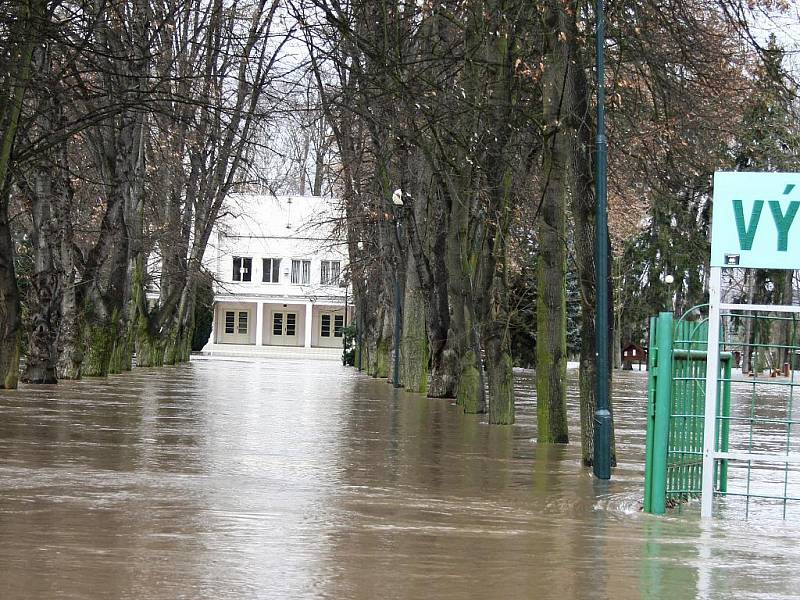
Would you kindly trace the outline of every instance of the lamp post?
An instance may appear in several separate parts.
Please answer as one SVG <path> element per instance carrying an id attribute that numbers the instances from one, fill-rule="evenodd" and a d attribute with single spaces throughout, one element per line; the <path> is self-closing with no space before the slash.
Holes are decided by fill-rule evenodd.
<path id="1" fill-rule="evenodd" d="M 604 22 L 604 0 L 596 0 L 596 78 L 597 96 L 596 167 L 595 187 L 596 191 L 595 249 L 596 301 L 595 333 L 596 339 L 596 408 L 594 416 L 594 451 L 593 470 L 596 477 L 600 479 L 610 479 L 611 453 L 611 418 L 609 398 L 609 342 L 608 338 L 609 316 L 608 294 L 609 290 L 608 271 L 607 172 L 607 141 L 605 133 L 604 47 L 605 43 Z"/>
<path id="2" fill-rule="evenodd" d="M 345 294 L 344 299 L 344 307 L 343 330 L 342 334 L 343 350 L 343 362 L 348 352 L 352 348 L 351 340 L 348 339 L 347 329 L 348 325 L 348 303 L 349 281 L 349 277 L 346 272 L 340 277 L 339 287 L 344 289 Z"/>
<path id="3" fill-rule="evenodd" d="M 349 277 L 345 276 L 339 281 L 339 287 L 344 289 L 345 293 L 344 314 L 344 320 L 343 325 L 346 329 L 348 325 L 348 303 L 349 281 Z"/>
<path id="4" fill-rule="evenodd" d="M 394 283 L 394 303 L 395 315 L 394 338 L 393 387 L 397 388 L 400 387 L 399 372 L 400 341 L 401 333 L 401 316 L 402 312 L 400 288 L 400 251 L 396 256 L 396 265 Z M 402 197 L 403 193 L 401 189 L 397 189 L 393 192 L 391 200 L 395 208 L 395 224 L 398 243 L 398 248 L 400 248 L 401 240 L 401 225 L 400 220 L 404 203 Z"/>
<path id="5" fill-rule="evenodd" d="M 365 296 L 364 291 L 366 288 L 366 279 L 363 279 L 360 296 L 360 302 L 355 303 L 359 306 L 359 314 L 357 324 L 358 365 L 358 370 L 362 372 L 363 340 L 364 314 L 364 298 Z M 363 251 L 364 245 L 362 241 L 358 241 L 357 246 L 359 252 Z"/>

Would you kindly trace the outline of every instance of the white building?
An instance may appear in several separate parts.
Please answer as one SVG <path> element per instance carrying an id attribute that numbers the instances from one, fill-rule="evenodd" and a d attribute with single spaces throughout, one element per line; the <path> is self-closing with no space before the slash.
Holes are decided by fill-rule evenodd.
<path id="1" fill-rule="evenodd" d="M 342 331 L 348 321 L 345 315 L 347 288 L 343 286 L 347 256 L 345 240 L 336 237 L 338 202 L 332 198 L 310 197 L 278 197 L 266 195 L 236 195 L 229 198 L 212 236 L 205 262 L 216 278 L 213 329 L 204 352 L 225 351 L 234 346 L 281 346 L 315 348 L 342 348 Z"/>

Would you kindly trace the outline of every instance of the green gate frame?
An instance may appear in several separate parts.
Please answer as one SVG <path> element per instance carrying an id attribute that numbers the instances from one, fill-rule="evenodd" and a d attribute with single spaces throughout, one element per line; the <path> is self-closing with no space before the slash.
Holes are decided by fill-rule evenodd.
<path id="1" fill-rule="evenodd" d="M 705 414 L 705 391 L 708 330 L 708 320 L 690 321 L 686 318 L 700 307 L 694 307 L 674 323 L 672 313 L 664 312 L 650 319 L 650 334 L 648 358 L 648 392 L 644 511 L 656 514 L 664 514 L 667 508 L 700 496 L 702 485 L 703 441 Z M 721 352 L 717 415 L 728 417 L 730 412 L 732 352 Z M 729 419 L 723 417 L 715 432 L 717 450 L 728 451 Z M 724 493 L 727 489 L 727 462 L 721 460 L 715 471 L 715 489 Z"/>

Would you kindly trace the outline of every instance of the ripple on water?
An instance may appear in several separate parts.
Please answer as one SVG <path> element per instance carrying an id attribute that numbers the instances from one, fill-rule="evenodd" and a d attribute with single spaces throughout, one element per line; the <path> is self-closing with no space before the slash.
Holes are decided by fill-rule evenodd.
<path id="1" fill-rule="evenodd" d="M 599 482 L 581 465 L 576 370 L 568 373 L 570 446 L 536 445 L 535 379 L 532 371 L 515 370 L 519 403 L 515 427 L 489 427 L 482 417 L 463 415 L 450 400 L 427 400 L 328 361 L 200 361 L 175 368 L 137 370 L 109 378 L 0 393 L 0 596 L 5 600 L 116 598 L 121 600 L 292 598 L 372 599 L 377 598 L 576 598 L 791 598 L 798 589 L 798 519 L 786 521 L 756 510 L 744 521 L 734 502 L 722 503 L 721 518 L 709 525 L 700 521 L 695 502 L 661 519 L 640 512 L 644 439 L 646 377 L 639 373 L 615 375 L 614 392 L 619 463 L 610 482 Z"/>

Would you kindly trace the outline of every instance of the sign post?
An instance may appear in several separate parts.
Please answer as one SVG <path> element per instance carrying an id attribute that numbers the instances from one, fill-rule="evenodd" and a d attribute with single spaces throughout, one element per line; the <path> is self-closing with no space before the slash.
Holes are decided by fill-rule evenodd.
<path id="1" fill-rule="evenodd" d="M 709 289 L 709 318 L 705 405 L 701 514 L 704 519 L 712 516 L 714 460 L 730 453 L 720 453 L 715 448 L 719 363 L 721 311 L 733 309 L 759 311 L 800 312 L 800 307 L 784 307 L 741 304 L 726 304 L 721 302 L 722 267 L 783 269 L 800 270 L 800 219 L 796 219 L 800 203 L 800 174 L 784 173 L 765 173 L 717 172 L 714 177 L 713 208 Z M 747 454 L 736 457 L 747 460 Z"/>

